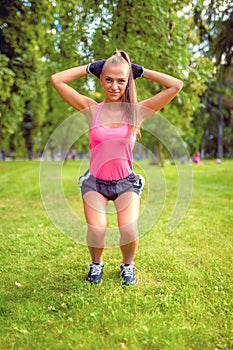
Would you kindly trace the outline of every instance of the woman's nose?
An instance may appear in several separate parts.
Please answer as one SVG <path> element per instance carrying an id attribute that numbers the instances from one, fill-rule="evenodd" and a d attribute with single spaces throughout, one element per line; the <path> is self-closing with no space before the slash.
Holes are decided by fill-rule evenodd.
<path id="1" fill-rule="evenodd" d="M 117 90 L 118 88 L 117 81 L 113 81 L 112 84 L 112 89 Z"/>

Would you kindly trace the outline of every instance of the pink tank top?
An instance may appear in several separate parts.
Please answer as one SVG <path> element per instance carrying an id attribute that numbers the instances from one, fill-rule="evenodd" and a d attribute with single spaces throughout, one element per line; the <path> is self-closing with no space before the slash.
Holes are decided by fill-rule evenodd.
<path id="1" fill-rule="evenodd" d="M 100 115 L 104 102 L 103 102 L 98 105 L 97 110 L 93 118 L 89 136 L 90 160 L 90 165 L 89 172 L 95 177 L 104 180 L 118 180 L 126 177 L 132 173 L 133 165 L 133 150 L 136 139 L 135 135 L 129 133 L 129 125 L 127 122 L 118 127 L 106 127 L 100 123 Z"/>

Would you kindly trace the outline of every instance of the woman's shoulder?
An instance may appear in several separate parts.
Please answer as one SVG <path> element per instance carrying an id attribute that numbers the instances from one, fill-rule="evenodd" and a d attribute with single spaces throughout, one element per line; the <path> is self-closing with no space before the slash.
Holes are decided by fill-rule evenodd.
<path id="1" fill-rule="evenodd" d="M 104 102 L 99 102 L 101 103 L 96 102 L 96 103 L 90 105 L 89 107 L 82 111 L 85 115 L 87 118 L 89 125 L 90 126 L 91 126 L 100 118 L 98 118 L 102 107 L 104 104 Z"/>

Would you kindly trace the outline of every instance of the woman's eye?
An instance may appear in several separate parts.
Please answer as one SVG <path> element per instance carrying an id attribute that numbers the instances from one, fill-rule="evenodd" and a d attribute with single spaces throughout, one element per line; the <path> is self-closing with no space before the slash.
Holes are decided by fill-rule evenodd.
<path id="1" fill-rule="evenodd" d="M 123 79 L 119 80 L 120 85 L 121 84 L 124 84 L 126 82 L 124 81 L 126 80 Z"/>
<path id="2" fill-rule="evenodd" d="M 106 78 L 106 82 L 110 83 L 112 80 L 110 78 Z"/>

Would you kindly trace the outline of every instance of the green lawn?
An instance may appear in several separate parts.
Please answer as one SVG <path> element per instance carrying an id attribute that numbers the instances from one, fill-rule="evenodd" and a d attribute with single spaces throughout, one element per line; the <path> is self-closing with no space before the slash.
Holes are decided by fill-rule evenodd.
<path id="1" fill-rule="evenodd" d="M 0 350 L 33 350 L 78 350 L 127 349 L 131 350 L 154 349 L 188 350 L 193 349 L 233 349 L 233 329 L 232 325 L 233 313 L 232 297 L 233 283 L 232 275 L 233 257 L 232 253 L 233 213 L 233 161 L 224 161 L 220 166 L 209 161 L 202 165 L 193 166 L 194 183 L 192 199 L 185 217 L 177 228 L 170 235 L 165 231 L 176 196 L 176 184 L 177 174 L 174 166 L 166 165 L 162 172 L 166 180 L 166 198 L 165 205 L 158 221 L 142 238 L 135 263 L 138 268 L 139 285 L 134 288 L 122 288 L 119 279 L 119 266 L 121 262 L 121 255 L 118 248 L 106 248 L 104 259 L 105 263 L 104 280 L 102 286 L 91 286 L 84 282 L 89 263 L 89 254 L 86 246 L 76 243 L 58 230 L 47 216 L 40 197 L 39 174 L 40 162 L 0 162 L 1 259 L 0 264 Z M 68 162 L 62 169 L 65 178 L 64 189 L 74 210 L 82 211 L 81 199 L 77 192 L 72 190 L 76 180 L 78 162 Z M 138 166 L 143 168 L 146 172 L 161 176 L 161 169 L 139 161 Z"/>

